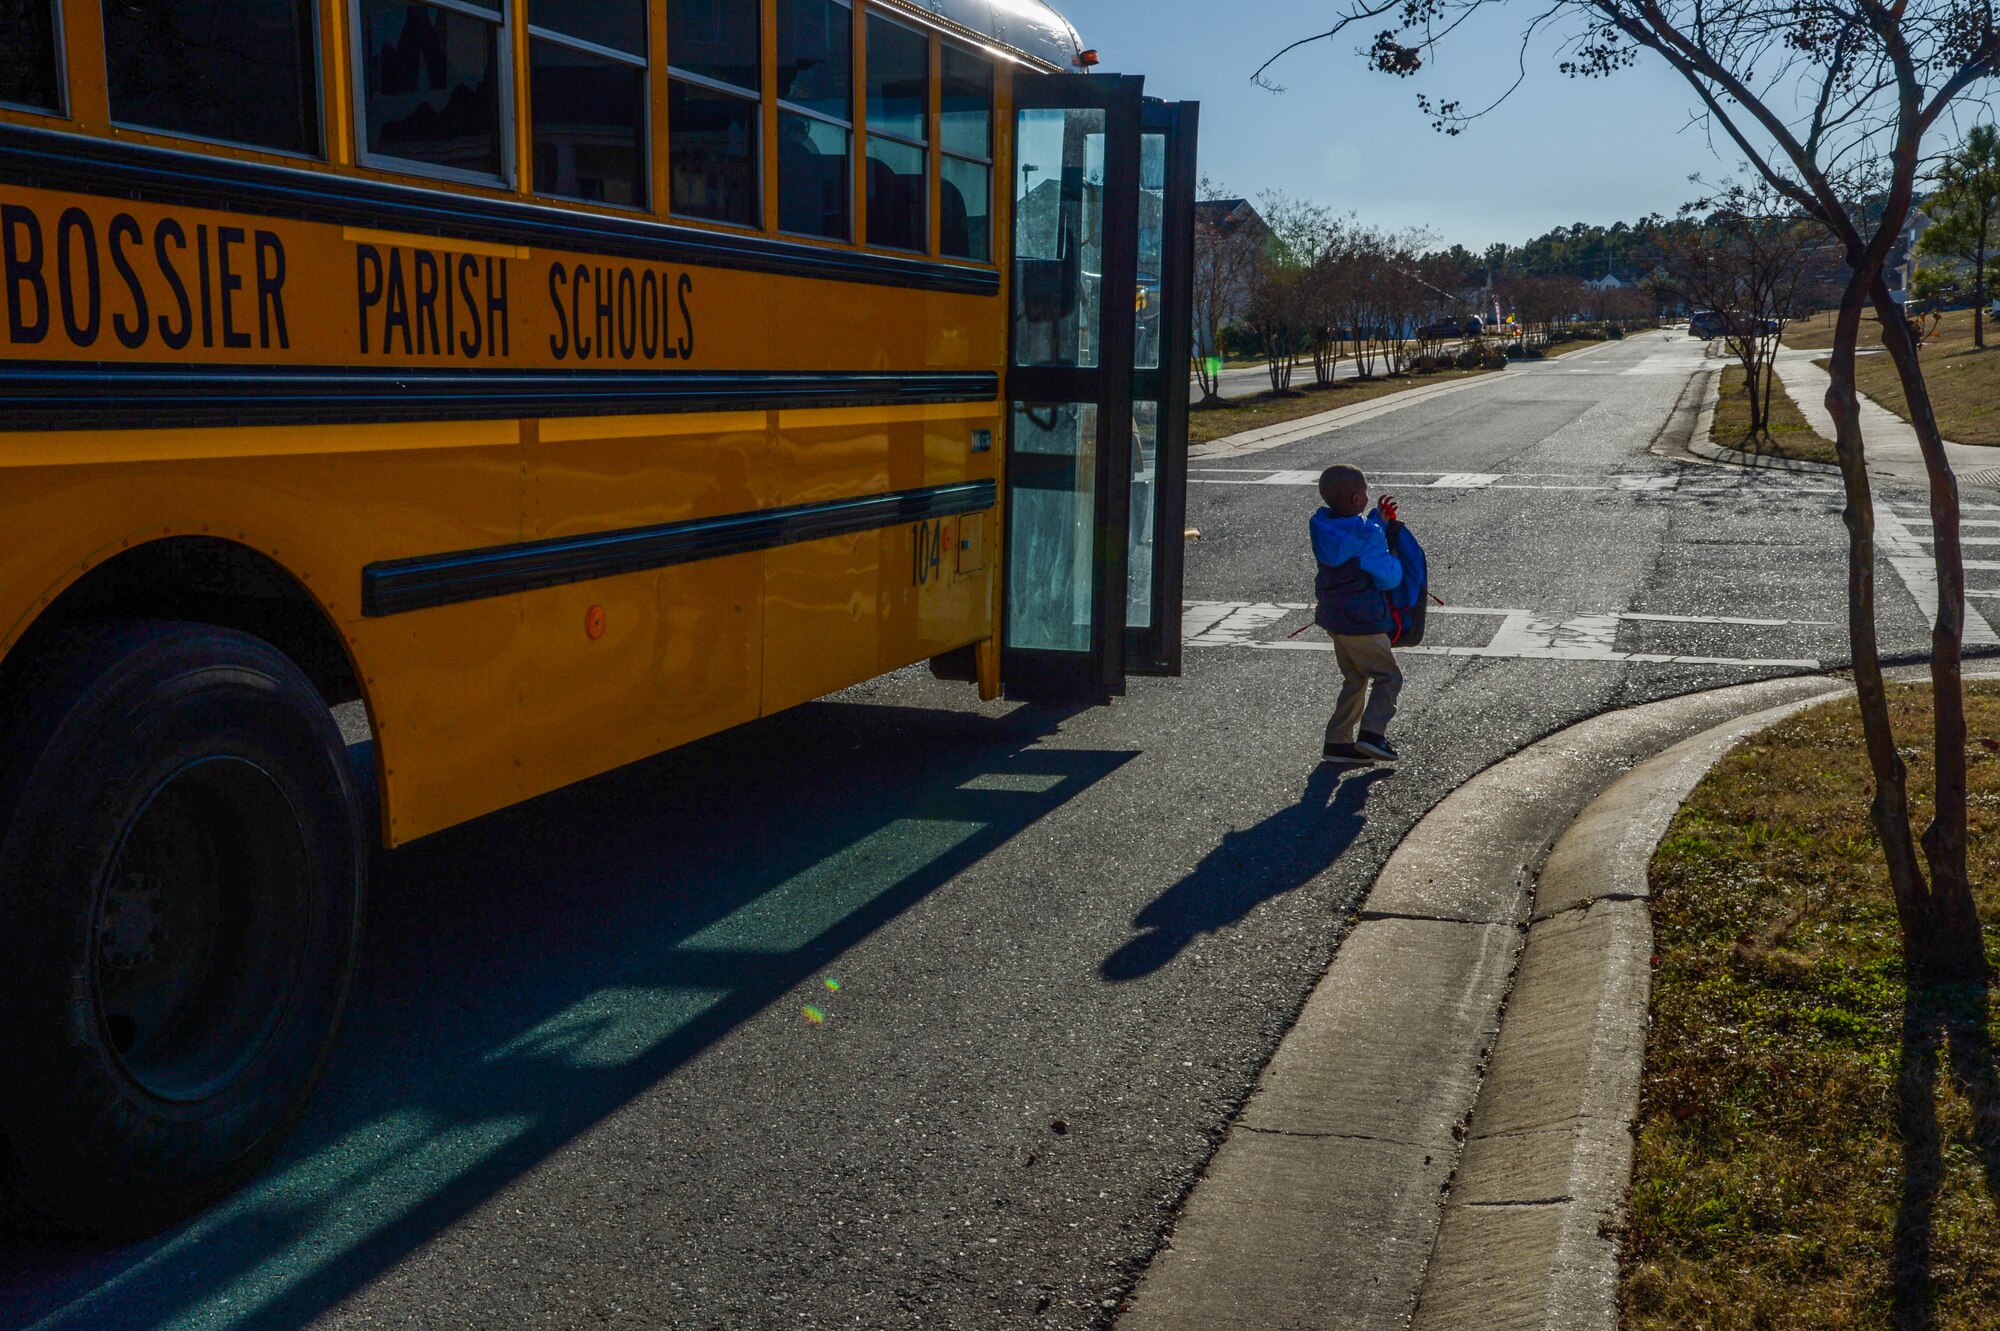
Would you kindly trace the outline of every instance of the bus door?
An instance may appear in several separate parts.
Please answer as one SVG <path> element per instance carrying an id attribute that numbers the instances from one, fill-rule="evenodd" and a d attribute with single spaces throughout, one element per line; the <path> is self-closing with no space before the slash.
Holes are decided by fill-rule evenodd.
<path id="1" fill-rule="evenodd" d="M 1142 113 L 1137 235 L 1137 306 L 1132 383 L 1132 478 L 1128 514 L 1125 668 L 1129 674 L 1176 675 L 1180 674 L 1192 296 L 1194 203 L 1197 168 L 1198 104 L 1145 100 Z"/>
<path id="2" fill-rule="evenodd" d="M 1014 234 L 1006 477 L 1002 677 L 1009 696 L 1049 702 L 1102 700 L 1124 687 L 1133 475 L 1134 295 L 1137 290 L 1143 80 L 1135 76 L 1025 75 L 1016 78 L 1012 193 Z"/>

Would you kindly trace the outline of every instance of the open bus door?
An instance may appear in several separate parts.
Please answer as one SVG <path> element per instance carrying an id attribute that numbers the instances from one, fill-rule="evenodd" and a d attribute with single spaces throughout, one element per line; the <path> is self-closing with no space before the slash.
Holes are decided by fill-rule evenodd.
<path id="1" fill-rule="evenodd" d="M 1041 701 L 1098 701 L 1122 691 L 1127 672 L 1178 673 L 1186 459 L 1186 377 L 1192 238 L 1195 108 L 1146 101 L 1141 77 L 1034 74 L 1017 79 L 1015 97 L 1013 304 L 1010 345 L 1002 676 L 1009 696 Z"/>

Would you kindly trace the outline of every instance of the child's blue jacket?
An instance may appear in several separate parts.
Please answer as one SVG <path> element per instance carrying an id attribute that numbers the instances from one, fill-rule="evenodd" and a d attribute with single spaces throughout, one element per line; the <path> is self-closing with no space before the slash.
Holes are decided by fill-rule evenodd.
<path id="1" fill-rule="evenodd" d="M 1375 510 L 1364 516 L 1338 517 L 1322 506 L 1310 519 L 1311 540 L 1317 563 L 1315 623 L 1332 634 L 1365 635 L 1392 633 L 1394 625 L 1386 592 L 1396 587 L 1403 579 L 1402 563 L 1389 551 L 1385 530 Z"/>

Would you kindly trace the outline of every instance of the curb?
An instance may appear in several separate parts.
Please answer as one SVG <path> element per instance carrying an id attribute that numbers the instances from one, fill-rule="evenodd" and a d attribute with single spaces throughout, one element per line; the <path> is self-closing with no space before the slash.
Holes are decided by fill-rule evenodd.
<path id="1" fill-rule="evenodd" d="M 1742 740 L 1810 706 L 1846 694 L 1845 687 L 1829 688 L 1722 724 L 1673 746 L 1615 781 L 1584 810 L 1552 848 L 1536 883 L 1534 915 L 1500 1036 L 1472 1116 L 1414 1318 L 1416 1331 L 1474 1325 L 1612 1331 L 1618 1326 L 1618 1229 L 1629 1189 L 1649 1012 L 1653 944 L 1648 866 L 1681 805 L 1712 767 Z"/>
<path id="2" fill-rule="evenodd" d="M 1712 443 L 1713 423 L 1720 397 L 1721 367 L 1704 367 L 1695 372 L 1686 391 L 1655 439 L 1650 451 L 1656 456 L 1685 462 L 1693 461 L 1730 466 L 1752 471 L 1773 471 L 1803 474 L 1841 474 L 1837 465 L 1746 453 Z M 1696 406 L 1695 393 L 1701 395 Z"/>
<path id="3" fill-rule="evenodd" d="M 1635 1108 L 1650 971 L 1650 927 L 1643 898 L 1630 890 L 1652 853 L 1635 806 L 1670 820 L 1680 796 L 1640 801 L 1635 769 L 1660 754 L 1677 755 L 1674 772 L 1707 770 L 1693 754 L 1722 752 L 1721 734 L 1761 715 L 1838 695 L 1840 682 L 1812 675 L 1739 685 L 1606 714 L 1562 730 L 1471 778 L 1416 824 L 1385 864 L 1359 914 L 1134 1292 L 1121 1326 L 1132 1331 L 1207 1331 L 1211 1327 L 1346 1328 L 1615 1326 L 1616 1246 L 1599 1231 L 1622 1203 L 1631 1150 L 1627 1101 Z M 1629 855 L 1645 847 L 1636 868 L 1607 878 L 1595 863 L 1608 827 Z M 1625 791 L 1592 831 L 1563 835 L 1613 788 Z M 1556 874 L 1539 896 L 1545 861 Z"/>

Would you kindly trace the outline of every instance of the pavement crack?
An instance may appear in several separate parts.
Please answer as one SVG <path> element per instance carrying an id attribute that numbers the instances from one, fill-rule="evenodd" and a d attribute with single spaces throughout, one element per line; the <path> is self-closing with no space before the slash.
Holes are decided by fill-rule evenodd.
<path id="1" fill-rule="evenodd" d="M 1503 926 L 1516 925 L 1516 921 L 1512 919 L 1485 919 L 1447 915 L 1363 909 L 1355 917 L 1362 922 L 1396 920 L 1457 924 L 1478 927 Z"/>
<path id="2" fill-rule="evenodd" d="M 1468 1202 L 1462 1204 L 1468 1209 L 1480 1209 L 1497 1210 L 1543 1208 L 1568 1204 L 1575 1199 L 1565 1195 L 1539 1199 L 1529 1199 L 1502 1201 Z"/>
<path id="3" fill-rule="evenodd" d="M 1310 1139 L 1343 1140 L 1407 1147 L 1414 1149 L 1422 1149 L 1427 1144 L 1396 1137 L 1332 1131 L 1313 1131 L 1259 1126 L 1240 1122 L 1235 1125 L 1236 1129 L 1261 1135 Z"/>

